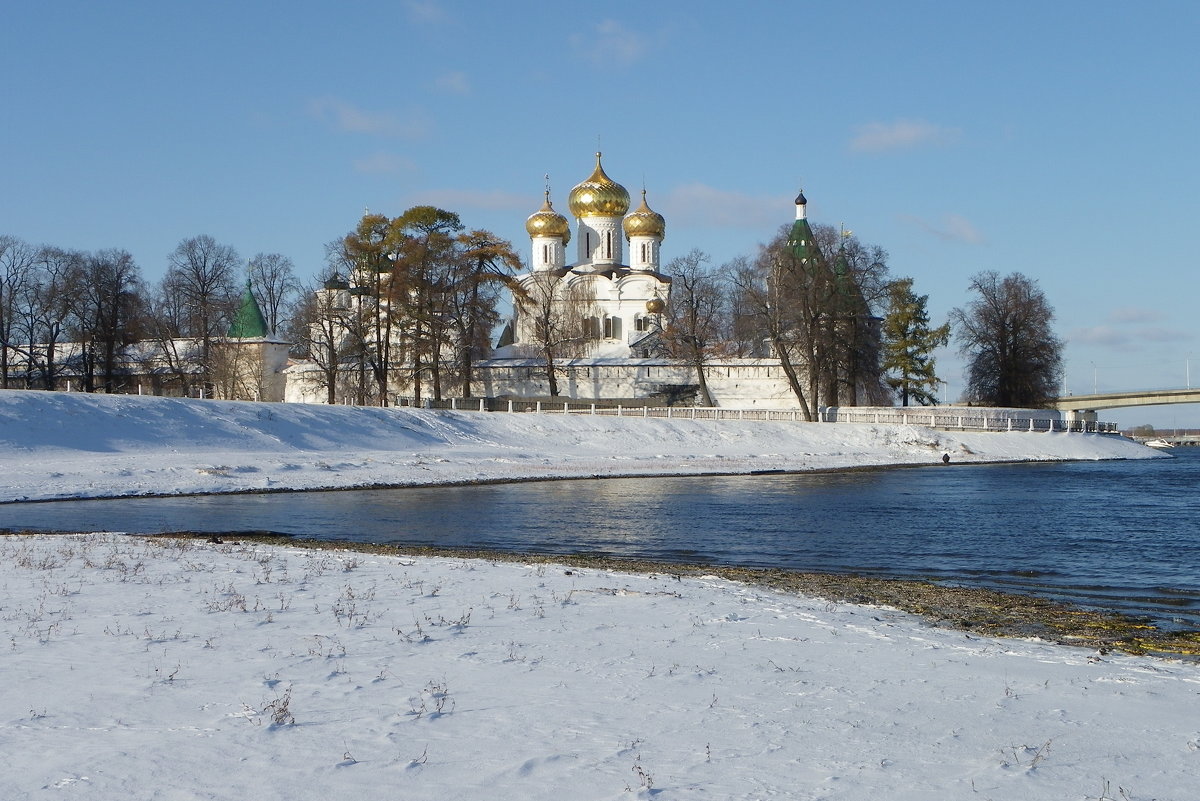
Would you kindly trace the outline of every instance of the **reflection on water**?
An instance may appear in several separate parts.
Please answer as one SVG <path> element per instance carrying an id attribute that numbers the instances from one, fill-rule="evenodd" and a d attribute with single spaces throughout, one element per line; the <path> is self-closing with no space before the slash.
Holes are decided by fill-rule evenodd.
<path id="1" fill-rule="evenodd" d="M 164 531 L 271 531 L 307 537 L 550 553 L 594 553 L 625 557 L 935 578 L 1011 590 L 1032 591 L 1153 616 L 1164 622 L 1200 627 L 1200 517 L 1190 499 L 1200 477 L 1200 450 L 1178 449 L 1176 458 L 1138 462 L 964 466 L 801 475 L 595 480 L 459 487 L 0 505 L 0 528 L 99 529 L 149 533 Z"/>

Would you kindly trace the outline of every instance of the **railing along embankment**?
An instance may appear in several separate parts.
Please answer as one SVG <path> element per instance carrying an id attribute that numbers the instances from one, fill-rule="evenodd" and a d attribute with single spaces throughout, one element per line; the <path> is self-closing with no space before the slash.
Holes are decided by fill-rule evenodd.
<path id="1" fill-rule="evenodd" d="M 970 407 L 823 407 L 818 410 L 818 422 L 914 425 L 945 430 L 1107 433 L 1118 433 L 1117 424 L 1084 419 L 1064 419 L 1055 412 L 1031 414 L 1032 410 L 990 409 Z M 550 414 L 575 414 L 643 418 L 712 420 L 803 421 L 799 409 L 753 409 L 713 407 L 624 405 L 595 402 L 454 398 L 437 401 L 424 399 L 418 404 L 414 398 L 398 397 L 393 398 L 393 405 L 468 411 Z"/>

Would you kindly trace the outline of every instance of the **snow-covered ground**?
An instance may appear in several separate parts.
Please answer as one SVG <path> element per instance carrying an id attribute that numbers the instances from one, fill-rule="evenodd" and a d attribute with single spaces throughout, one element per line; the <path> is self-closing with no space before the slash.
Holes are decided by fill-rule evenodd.
<path id="1" fill-rule="evenodd" d="M 910 801 L 953 799 L 1191 801 L 1200 775 L 1200 666 L 933 629 L 917 618 L 887 609 L 829 603 L 711 578 L 634 575 L 559 566 L 368 555 L 361 553 L 96 535 L 0 537 L 0 799 L 547 799 L 828 799 Z"/>
<path id="2" fill-rule="evenodd" d="M 280 489 L 305 489 L 596 476 L 751 472 L 755 470 L 805 470 L 893 464 L 936 464 L 947 453 L 953 462 L 1058 459 L 1149 458 L 1159 455 L 1150 449 L 1114 435 L 1051 433 L 953 433 L 914 426 L 643 419 L 580 415 L 455 412 L 217 401 L 0 390 L 0 501 Z"/>
<path id="3" fill-rule="evenodd" d="M 938 630 L 917 617 L 885 608 L 836 604 L 717 579 L 625 574 L 600 569 L 90 534 L 0 536 L 0 799 L 532 799 L 1011 799 L 1194 800 L 1200 768 L 1200 665 Z M 914 427 L 639 420 L 555 415 L 451 413 L 0 391 L 0 500 L 604 475 L 818 469 L 860 465 L 1030 459 L 1138 458 L 1154 452 L 1120 438 L 1074 434 L 952 434 Z"/>

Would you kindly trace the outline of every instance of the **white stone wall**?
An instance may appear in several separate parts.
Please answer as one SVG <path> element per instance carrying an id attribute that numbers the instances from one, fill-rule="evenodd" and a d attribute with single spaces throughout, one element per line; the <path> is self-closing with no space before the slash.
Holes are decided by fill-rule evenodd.
<path id="1" fill-rule="evenodd" d="M 661 360 L 629 359 L 582 359 L 562 362 L 559 380 L 560 399 L 580 402 L 646 398 L 663 391 L 665 387 L 694 387 L 698 384 L 694 368 Z M 705 370 L 709 388 L 717 405 L 726 408 L 795 409 L 798 404 L 777 361 L 770 359 L 732 359 L 709 365 Z M 535 360 L 495 359 L 477 364 L 472 394 L 479 397 L 548 397 L 550 393 L 544 369 Z M 325 403 L 327 395 L 323 383 L 323 373 L 315 365 L 302 363 L 286 368 L 286 402 Z M 353 367 L 346 367 L 341 383 L 351 387 L 355 380 Z M 352 402 L 352 392 L 338 390 L 338 403 Z"/>
<path id="2" fill-rule="evenodd" d="M 698 384 L 695 370 L 688 366 L 660 360 L 629 359 L 589 360 L 582 359 L 565 362 L 558 382 L 563 400 L 595 401 L 649 397 L 667 386 L 693 386 Z M 769 359 L 733 359 L 711 364 L 706 369 L 706 378 L 715 402 L 721 407 L 787 409 L 798 408 L 798 403 L 777 360 Z M 506 360 L 494 359 L 477 365 L 476 395 L 484 396 L 545 397 L 549 395 L 549 385 L 542 366 L 532 360 Z"/>

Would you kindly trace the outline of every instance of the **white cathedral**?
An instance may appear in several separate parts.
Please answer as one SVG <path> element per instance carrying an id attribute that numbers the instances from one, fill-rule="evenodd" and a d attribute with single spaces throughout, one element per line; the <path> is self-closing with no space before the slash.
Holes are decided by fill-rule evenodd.
<path id="1" fill-rule="evenodd" d="M 542 206 L 525 220 L 531 242 L 529 270 L 513 278 L 531 295 L 540 295 L 548 301 L 541 310 L 514 304 L 515 319 L 509 323 L 490 357 L 475 363 L 473 397 L 522 398 L 680 405 L 696 402 L 697 380 L 693 366 L 668 357 L 660 349 L 656 334 L 663 329 L 671 291 L 671 278 L 662 272 L 661 249 L 666 227 L 664 217 L 650 208 L 643 191 L 640 205 L 630 213 L 630 193 L 605 173 L 599 152 L 592 175 L 571 189 L 567 203 L 575 225 L 553 208 L 548 188 Z M 706 369 L 708 387 L 717 405 L 740 408 L 793 408 L 797 404 L 776 358 L 715 357 Z M 327 395 L 323 374 L 313 362 L 303 362 L 287 368 L 286 400 L 323 403 Z M 569 346 L 556 350 L 553 382 L 538 333 L 542 311 L 558 317 Z M 349 313 L 360 298 L 346 281 L 335 275 L 320 293 L 334 313 Z M 337 402 L 353 402 L 352 395 L 338 381 Z M 342 365 L 347 387 L 361 373 Z M 574 262 L 568 263 L 567 247 L 575 240 Z"/>
<path id="2" fill-rule="evenodd" d="M 660 248 L 665 235 L 665 219 L 647 205 L 644 189 L 640 206 L 631 213 L 629 192 L 605 173 L 598 152 L 592 175 L 574 187 L 568 197 L 568 208 L 577 221 L 574 237 L 576 243 L 575 262 L 567 264 L 567 247 L 573 238 L 569 220 L 553 208 L 548 188 L 543 206 L 526 220 L 526 229 L 531 238 L 531 271 L 515 277 L 529 291 L 541 282 L 551 281 L 557 301 L 565 305 L 574 294 L 588 298 L 581 332 L 592 344 L 590 355 L 622 358 L 637 355 L 637 345 L 652 332 L 660 329 L 670 290 L 670 278 L 660 273 Z M 519 354 L 535 341 L 532 320 L 518 310 L 516 324 L 510 332 L 508 352 Z M 629 247 L 627 260 L 625 252 L 626 241 Z"/>

